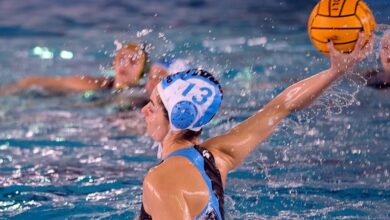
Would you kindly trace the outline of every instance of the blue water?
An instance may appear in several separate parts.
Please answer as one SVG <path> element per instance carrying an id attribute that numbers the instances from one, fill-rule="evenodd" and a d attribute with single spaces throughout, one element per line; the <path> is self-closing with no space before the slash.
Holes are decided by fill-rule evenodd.
<path id="1" fill-rule="evenodd" d="M 57 75 L 90 74 L 95 75 L 110 74 L 111 59 L 115 49 L 115 41 L 134 41 L 148 43 L 151 59 L 155 60 L 168 54 L 186 59 L 194 65 L 209 69 L 219 77 L 225 90 L 225 99 L 218 117 L 205 129 L 203 138 L 220 134 L 252 114 L 290 84 L 327 67 L 327 59 L 316 51 L 310 43 L 306 33 L 306 20 L 316 1 L 310 0 L 260 1 L 256 0 L 236 1 L 189 0 L 141 1 L 112 0 L 108 1 L 52 1 L 32 0 L 20 2 L 0 0 L 0 84 L 7 84 L 30 74 Z M 121 111 L 121 101 L 107 102 L 77 94 L 52 96 L 40 91 L 28 91 L 23 94 L 0 98 L 0 219 L 134 219 L 141 205 L 141 189 L 143 178 L 149 168 L 157 163 L 151 139 L 145 135 L 142 115 L 137 111 Z M 308 109 L 291 115 L 281 123 L 276 132 L 256 149 L 241 167 L 230 173 L 226 188 L 226 218 L 232 219 L 390 219 L 390 90 L 373 90 L 347 76 L 334 85 Z M 390 24 L 390 3 L 386 0 L 366 0 L 376 16 L 377 24 Z M 33 53 L 36 47 L 45 48 L 50 52 L 46 58 Z M 71 60 L 60 54 L 65 51 L 73 55 Z"/>

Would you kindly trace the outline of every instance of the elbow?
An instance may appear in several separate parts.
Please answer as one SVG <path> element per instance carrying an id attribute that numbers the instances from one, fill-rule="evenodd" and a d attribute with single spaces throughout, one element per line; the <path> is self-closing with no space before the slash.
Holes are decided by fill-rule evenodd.
<path id="1" fill-rule="evenodd" d="M 274 104 L 272 108 L 273 109 L 271 113 L 272 116 L 277 116 L 278 118 L 281 117 L 285 117 L 296 110 L 298 106 L 297 107 L 296 103 L 285 100 L 284 102 L 279 101 Z"/>

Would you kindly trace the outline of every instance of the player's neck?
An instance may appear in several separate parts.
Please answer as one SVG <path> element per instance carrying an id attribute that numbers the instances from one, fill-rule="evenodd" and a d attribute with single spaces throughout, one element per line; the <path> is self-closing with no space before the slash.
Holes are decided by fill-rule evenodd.
<path id="1" fill-rule="evenodd" d="M 175 151 L 186 148 L 192 146 L 196 144 L 196 141 L 191 141 L 180 138 L 180 131 L 170 131 L 164 139 L 162 145 L 163 150 L 162 153 L 162 158 L 164 158 Z"/>

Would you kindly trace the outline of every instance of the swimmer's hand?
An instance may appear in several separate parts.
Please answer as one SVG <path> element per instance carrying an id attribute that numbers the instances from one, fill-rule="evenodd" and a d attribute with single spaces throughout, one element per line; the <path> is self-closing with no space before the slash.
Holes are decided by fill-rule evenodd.
<path id="1" fill-rule="evenodd" d="M 370 37 L 370 38 L 366 44 L 365 45 L 366 39 L 366 37 L 365 37 L 363 32 L 360 32 L 358 41 L 356 42 L 354 50 L 350 53 L 348 54 L 342 53 L 335 49 L 334 45 L 332 41 L 330 41 L 327 45 L 329 49 L 330 53 L 331 70 L 341 74 L 345 73 L 348 70 L 355 64 L 361 61 L 368 55 L 372 52 L 373 46 L 373 37 Z"/>

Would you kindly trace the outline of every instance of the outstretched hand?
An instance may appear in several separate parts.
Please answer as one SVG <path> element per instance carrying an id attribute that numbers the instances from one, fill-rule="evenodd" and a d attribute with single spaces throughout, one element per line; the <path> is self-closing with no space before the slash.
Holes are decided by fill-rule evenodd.
<path id="1" fill-rule="evenodd" d="M 358 41 L 356 42 L 354 50 L 351 53 L 347 54 L 339 52 L 334 46 L 333 42 L 331 40 L 328 44 L 329 52 L 330 50 L 331 69 L 339 73 L 344 73 L 354 65 L 362 60 L 368 55 L 370 54 L 373 48 L 373 41 L 372 37 L 370 38 L 366 44 L 365 45 L 366 39 L 366 37 L 365 37 L 363 32 L 360 32 Z"/>

